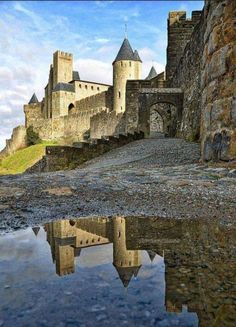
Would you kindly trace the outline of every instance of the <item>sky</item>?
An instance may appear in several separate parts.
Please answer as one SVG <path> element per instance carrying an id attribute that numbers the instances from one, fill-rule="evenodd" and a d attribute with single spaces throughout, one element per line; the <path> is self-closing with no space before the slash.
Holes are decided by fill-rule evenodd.
<path id="1" fill-rule="evenodd" d="M 189 18 L 192 10 L 202 10 L 204 1 L 166 1 L 10 1 L 0 1 L 0 135 L 0 150 L 5 146 L 5 139 L 10 138 L 13 128 L 24 123 L 23 105 L 28 103 L 34 91 L 41 102 L 43 94 L 48 79 L 49 67 L 52 62 L 52 55 L 56 50 L 60 50 L 72 53 L 74 58 L 74 69 L 79 71 L 81 79 L 112 84 L 112 64 L 125 36 L 125 24 L 127 24 L 127 35 L 133 49 L 137 49 L 143 62 L 143 69 L 142 78 L 146 77 L 153 64 L 158 72 L 164 71 L 166 60 L 167 32 L 167 19 L 169 11 L 186 10 Z"/>

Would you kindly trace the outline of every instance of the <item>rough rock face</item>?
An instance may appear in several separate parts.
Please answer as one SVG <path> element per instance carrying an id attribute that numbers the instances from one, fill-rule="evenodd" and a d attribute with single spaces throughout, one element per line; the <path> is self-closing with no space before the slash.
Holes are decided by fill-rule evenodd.
<path id="1" fill-rule="evenodd" d="M 18 150 L 27 146 L 26 133 L 26 128 L 23 126 L 17 126 L 17 127 L 13 129 L 13 132 L 11 138 L 12 139 L 6 140 L 6 146 L 0 153 L 0 158 L 2 158 L 4 157 L 12 154 Z"/>
<path id="2" fill-rule="evenodd" d="M 201 134 L 202 144 L 202 156 L 204 160 L 228 160 L 236 158 L 236 2 L 231 0 L 225 0 L 221 1 L 213 0 L 207 0 L 205 4 L 204 13 L 204 18 L 206 22 L 206 27 L 204 35 L 204 49 L 202 61 L 202 73 L 201 78 L 202 100 Z"/>

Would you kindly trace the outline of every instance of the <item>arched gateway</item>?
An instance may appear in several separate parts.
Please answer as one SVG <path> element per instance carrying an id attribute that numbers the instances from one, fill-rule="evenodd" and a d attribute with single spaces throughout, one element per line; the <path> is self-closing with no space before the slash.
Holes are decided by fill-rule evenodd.
<path id="1" fill-rule="evenodd" d="M 151 108 L 156 105 L 161 103 L 162 104 L 168 104 L 175 108 L 175 114 L 176 118 L 174 124 L 175 122 L 175 130 L 179 129 L 181 123 L 183 106 L 183 93 L 181 89 L 177 88 L 144 88 L 139 91 L 139 102 L 138 127 L 139 131 L 143 131 L 146 137 L 150 136 L 150 120 Z M 168 105 L 166 110 L 170 110 Z M 163 108 L 162 111 L 163 113 Z M 175 135 L 170 135 L 173 136 Z"/>

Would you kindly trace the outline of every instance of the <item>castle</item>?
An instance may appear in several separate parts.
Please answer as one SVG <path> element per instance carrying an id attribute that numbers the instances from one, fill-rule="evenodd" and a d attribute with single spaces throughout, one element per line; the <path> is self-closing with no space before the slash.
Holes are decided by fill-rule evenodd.
<path id="1" fill-rule="evenodd" d="M 40 138 L 46 140 L 56 140 L 64 144 L 71 144 L 76 141 L 83 140 L 84 134 L 91 129 L 91 118 L 97 114 L 103 112 L 114 112 L 117 116 L 125 112 L 125 107 L 126 85 L 127 80 L 137 80 L 141 79 L 141 68 L 142 62 L 137 51 L 133 51 L 127 38 L 125 38 L 119 51 L 113 63 L 113 86 L 89 81 L 81 80 L 78 72 L 73 70 L 73 55 L 60 51 L 55 52 L 53 56 L 53 63 L 50 67 L 48 83 L 45 88 L 45 96 L 40 103 L 34 93 L 28 104 L 24 106 L 25 120 L 25 127 L 33 126 L 34 131 L 38 133 Z M 114 134 L 114 130 L 106 133 L 110 135 Z"/>
<path id="2" fill-rule="evenodd" d="M 142 132 L 147 137 L 160 133 L 173 137 L 181 137 L 189 141 L 201 141 L 201 153 L 203 161 L 216 160 L 230 161 L 236 158 L 236 43 L 235 18 L 236 2 L 229 0 L 205 0 L 204 10 L 192 12 L 191 18 L 186 18 L 186 12 L 182 11 L 169 12 L 168 21 L 168 38 L 166 71 L 157 75 L 153 67 L 146 79 L 141 79 L 141 70 L 142 62 L 137 51 L 133 51 L 126 37 L 113 63 L 113 86 L 81 80 L 78 72 L 73 71 L 73 58 L 71 54 L 58 51 L 53 55 L 53 63 L 50 68 L 48 82 L 43 100 L 39 102 L 34 94 L 28 104 L 24 106 L 25 118 L 25 126 L 20 126 L 13 131 L 12 139 L 7 141 L 7 145 L 4 151 L 8 154 L 25 145 L 26 130 L 30 125 L 42 140 L 54 140 L 63 145 L 72 145 L 79 141 L 99 139 L 110 136 L 124 135 Z"/>
<path id="3" fill-rule="evenodd" d="M 149 217 L 144 218 L 140 217 L 124 217 L 116 216 L 111 218 L 101 217 L 80 218 L 71 220 L 59 220 L 45 224 L 44 229 L 46 233 L 46 238 L 51 250 L 52 260 L 55 265 L 56 272 L 60 277 L 71 274 L 78 270 L 77 279 L 83 282 L 78 272 L 82 261 L 77 259 L 81 256 L 89 258 L 91 251 L 85 251 L 90 247 L 100 247 L 112 243 L 113 258 L 106 254 L 106 264 L 112 260 L 113 265 L 124 287 L 128 287 L 134 278 L 140 276 L 141 280 L 145 279 L 143 264 L 149 263 L 159 256 L 163 257 L 165 268 L 165 293 L 163 301 L 166 312 L 181 313 L 186 305 L 189 312 L 196 312 L 199 320 L 199 326 L 205 326 L 213 321 L 220 321 L 222 326 L 234 326 L 235 309 L 234 300 L 235 288 L 231 287 L 235 284 L 235 224 L 231 226 L 219 225 L 211 221 L 204 221 L 184 219 L 178 220 Z M 92 254 L 93 266 L 104 264 L 104 251 L 101 259 L 96 251 L 96 259 Z M 36 236 L 39 231 L 39 226 L 32 228 Z M 221 281 L 223 275 L 225 283 Z M 143 256 L 144 252 L 147 259 Z M 216 297 L 218 301 L 216 306 Z"/>

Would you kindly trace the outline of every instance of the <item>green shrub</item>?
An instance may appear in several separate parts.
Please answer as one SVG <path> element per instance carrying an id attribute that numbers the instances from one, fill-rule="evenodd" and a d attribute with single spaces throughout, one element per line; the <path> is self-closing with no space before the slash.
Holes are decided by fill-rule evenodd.
<path id="1" fill-rule="evenodd" d="M 27 142 L 28 146 L 38 144 L 40 144 L 42 141 L 39 137 L 38 133 L 37 133 L 34 131 L 32 126 L 29 126 L 27 129 Z"/>

